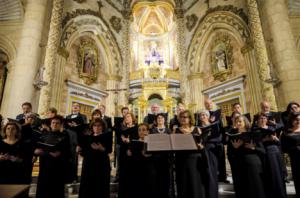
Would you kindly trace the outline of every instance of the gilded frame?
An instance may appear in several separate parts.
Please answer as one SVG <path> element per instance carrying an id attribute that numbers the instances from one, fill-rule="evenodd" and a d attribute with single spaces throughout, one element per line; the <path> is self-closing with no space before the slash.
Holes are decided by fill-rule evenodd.
<path id="1" fill-rule="evenodd" d="M 93 41 L 86 41 L 86 40 L 81 42 L 78 52 L 78 66 L 77 64 L 78 70 L 79 78 L 83 79 L 85 83 L 89 85 L 90 84 L 96 81 L 97 77 L 97 73 L 99 66 L 99 58 L 98 60 L 99 55 L 98 48 L 91 42 Z"/>

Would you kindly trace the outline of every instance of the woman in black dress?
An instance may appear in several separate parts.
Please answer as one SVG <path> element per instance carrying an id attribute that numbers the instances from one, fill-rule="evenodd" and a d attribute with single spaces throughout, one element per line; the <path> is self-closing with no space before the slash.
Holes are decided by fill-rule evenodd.
<path id="1" fill-rule="evenodd" d="M 244 198 L 266 198 L 264 183 L 265 180 L 264 175 L 263 163 L 265 154 L 264 146 L 259 142 L 254 142 L 254 140 L 249 141 L 244 141 L 243 137 L 238 139 L 232 140 L 231 139 L 231 143 L 233 147 L 232 153 L 236 156 L 235 161 L 236 159 L 239 166 L 235 173 L 236 175 L 235 177 L 239 178 L 239 184 L 234 184 L 239 186 L 238 189 L 237 197 Z M 241 115 L 235 118 L 235 122 L 236 134 L 242 134 L 247 132 L 254 133 L 250 131 L 250 124 L 247 118 Z"/>
<path id="2" fill-rule="evenodd" d="M 111 132 L 105 132 L 106 126 L 105 122 L 101 118 L 97 118 L 91 122 L 90 127 L 92 134 L 85 136 L 84 140 L 84 145 L 82 146 L 81 155 L 83 156 L 83 160 L 81 178 L 79 193 L 79 198 L 99 198 L 97 197 L 106 198 L 110 198 L 110 175 L 111 169 L 110 164 L 109 155 L 112 151 L 112 136 Z M 95 139 L 95 141 L 92 140 Z"/>
<path id="3" fill-rule="evenodd" d="M 1 174 L 0 179 L 0 184 L 30 184 L 27 178 L 25 164 L 26 166 L 26 150 L 21 140 L 21 136 L 20 127 L 17 123 L 13 122 L 9 122 L 4 126 L 2 135 L 3 139 L 0 142 L 0 170 Z"/>
<path id="4" fill-rule="evenodd" d="M 287 131 L 283 133 L 281 139 L 283 152 L 288 153 L 290 158 L 292 174 L 294 182 L 296 193 L 296 197 L 299 198 L 300 196 L 300 168 L 299 170 L 300 164 L 300 113 L 293 113 L 289 118 L 288 126 L 289 126 Z"/>
<path id="5" fill-rule="evenodd" d="M 135 123 L 135 116 L 131 113 L 127 113 L 124 118 L 124 124 L 121 129 L 121 133 L 120 152 L 120 158 L 119 162 L 120 166 L 119 180 L 118 197 L 121 198 L 127 198 L 131 197 L 131 194 L 130 194 L 133 190 L 134 186 L 132 185 L 134 182 L 132 179 L 131 174 L 135 171 L 133 168 L 132 163 L 132 155 L 130 155 L 130 142 L 135 139 L 136 141 L 138 138 L 138 128 L 136 124 Z"/>
<path id="6" fill-rule="evenodd" d="M 263 138 L 263 144 L 266 151 L 265 165 L 266 183 L 265 181 L 266 187 L 266 193 L 269 198 L 283 198 L 287 197 L 285 183 L 284 178 L 285 178 L 283 170 L 284 165 L 282 157 L 281 152 L 280 142 L 276 135 L 275 129 L 267 124 L 268 122 L 268 118 L 266 114 L 262 113 L 258 115 L 258 119 L 257 124 L 258 128 L 254 129 L 254 132 L 260 132 L 266 134 L 262 134 Z"/>
<path id="7" fill-rule="evenodd" d="M 168 154 L 164 153 L 164 154 L 159 153 L 157 154 L 153 154 L 152 157 L 155 170 L 154 175 L 155 173 L 155 183 L 157 190 L 157 198 L 168 198 L 171 193 L 173 192 L 172 189 L 171 185 L 173 180 L 171 176 L 172 174 L 172 169 L 171 165 L 170 160 L 172 160 L 172 155 L 167 153 Z M 171 130 L 165 126 L 165 118 L 164 114 L 158 114 L 156 118 L 156 120 L 157 126 L 155 127 L 151 130 L 151 134 L 170 134 Z"/>
<path id="8" fill-rule="evenodd" d="M 63 129 L 63 117 L 58 115 L 51 119 L 51 125 L 50 123 L 51 132 L 45 132 L 41 137 L 38 143 L 34 153 L 40 157 L 39 166 L 39 174 L 38 178 L 37 187 L 36 198 L 65 198 L 65 190 L 64 188 L 67 177 L 67 171 L 70 170 L 70 159 L 71 155 L 69 139 L 67 133 Z M 48 145 L 54 145 L 52 146 L 46 146 Z"/>
<path id="9" fill-rule="evenodd" d="M 157 187 L 155 171 L 153 161 L 153 159 L 151 155 L 145 153 L 145 149 L 144 144 L 145 138 L 149 133 L 149 125 L 144 123 L 143 123 L 138 126 L 138 140 L 131 140 L 128 152 L 128 155 L 132 157 L 131 170 L 131 186 L 129 190 L 129 198 L 148 198 L 159 197 L 159 192 L 157 191 Z"/>
<path id="10" fill-rule="evenodd" d="M 177 197 L 180 198 L 204 198 L 208 196 L 206 196 L 204 180 L 205 170 L 207 166 L 203 157 L 204 152 L 203 149 L 203 145 L 199 145 L 199 151 L 195 153 L 176 153 L 175 161 L 176 173 Z M 184 111 L 179 114 L 180 127 L 176 129 L 176 133 L 183 134 L 187 134 L 200 135 L 202 130 L 194 126 L 194 117 L 190 111 Z"/>
<path id="11" fill-rule="evenodd" d="M 205 143 L 205 152 L 208 165 L 206 170 L 207 172 L 207 179 L 206 184 L 207 182 L 206 188 L 207 196 L 210 198 L 217 198 L 218 196 L 218 157 L 220 154 L 220 150 L 223 146 L 221 140 L 222 142 L 222 137 L 218 126 L 214 128 L 211 129 L 213 130 L 217 130 L 212 132 L 211 133 L 207 138 L 206 142 Z M 210 116 L 210 114 L 208 110 L 202 110 L 200 111 L 199 112 L 199 126 L 204 128 L 205 127 L 211 127 L 212 125 L 209 120 Z M 218 122 L 214 124 L 217 126 Z"/>

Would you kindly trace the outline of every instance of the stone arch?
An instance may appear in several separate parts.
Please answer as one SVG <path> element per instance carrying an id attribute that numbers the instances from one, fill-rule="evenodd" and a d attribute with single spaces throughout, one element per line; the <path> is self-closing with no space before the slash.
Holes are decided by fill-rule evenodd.
<path id="1" fill-rule="evenodd" d="M 107 26 L 102 20 L 102 19 L 97 16 L 91 15 L 85 14 L 87 15 L 80 15 L 73 18 L 69 20 L 66 24 L 62 34 L 60 43 L 60 47 L 67 51 L 75 40 L 86 34 L 91 33 L 93 39 L 95 40 L 96 44 L 99 48 L 101 53 L 106 57 L 105 64 L 106 65 L 105 70 L 106 74 L 115 75 L 119 74 L 120 67 L 122 66 L 122 62 L 120 50 L 115 39 L 113 35 Z"/>
<path id="2" fill-rule="evenodd" d="M 0 35 L 0 50 L 4 52 L 8 57 L 9 61 L 10 62 L 14 60 L 15 60 L 17 52 L 16 48 L 12 41 L 8 40 L 10 39 L 8 38 L 4 35 Z"/>
<path id="3" fill-rule="evenodd" d="M 202 21 L 200 21 L 193 36 L 192 40 L 188 49 L 187 60 L 188 65 L 190 69 L 190 72 L 197 72 L 201 71 L 201 66 L 199 63 L 203 51 L 201 50 L 205 45 L 207 41 L 211 36 L 212 32 L 220 31 L 224 31 L 232 36 L 243 46 L 249 41 L 250 37 L 250 32 L 246 24 L 242 18 L 235 14 L 231 12 L 225 11 L 218 11 L 207 14 Z"/>

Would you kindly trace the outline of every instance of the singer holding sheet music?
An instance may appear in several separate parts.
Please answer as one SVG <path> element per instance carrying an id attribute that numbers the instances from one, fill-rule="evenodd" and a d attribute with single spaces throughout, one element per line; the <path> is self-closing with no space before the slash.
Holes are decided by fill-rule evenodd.
<path id="1" fill-rule="evenodd" d="M 156 197 L 159 198 L 168 198 L 170 192 L 170 185 L 173 180 L 170 176 L 171 176 L 172 172 L 170 161 L 172 154 L 166 153 L 157 153 L 152 155 L 154 165 L 155 173 L 155 181 L 157 188 L 158 193 Z M 165 116 L 163 113 L 159 113 L 156 118 L 156 120 L 157 126 L 155 127 L 151 130 L 151 134 L 171 134 L 171 130 L 165 126 Z"/>
<path id="2" fill-rule="evenodd" d="M 282 148 L 283 152 L 288 153 L 290 158 L 292 174 L 295 186 L 296 194 L 296 198 L 300 197 L 300 168 L 299 170 L 300 164 L 300 113 L 298 112 L 296 113 L 292 113 L 290 117 L 289 118 L 288 126 L 288 130 L 284 132 L 281 138 L 282 144 Z"/>
<path id="3" fill-rule="evenodd" d="M 210 123 L 209 118 L 210 118 L 210 114 L 208 110 L 200 110 L 199 113 L 199 125 L 203 134 L 207 130 L 209 134 L 207 135 L 207 139 L 205 143 L 205 152 L 208 165 L 207 172 L 207 188 L 206 192 L 207 192 L 209 197 L 212 198 L 217 198 L 218 196 L 218 158 L 220 154 L 220 152 L 223 152 L 222 147 L 223 149 L 222 138 L 222 137 L 220 133 L 219 124 L 218 122 L 213 123 L 215 124 Z"/>
<path id="4" fill-rule="evenodd" d="M 177 198 L 204 198 L 208 196 L 206 196 L 204 179 L 206 172 L 207 167 L 205 163 L 203 148 L 203 145 L 199 145 L 199 151 L 194 153 L 176 153 L 176 157 L 175 162 L 176 170 Z M 183 134 L 191 134 L 200 135 L 201 131 L 196 127 L 194 127 L 195 122 L 194 117 L 190 111 L 186 110 L 179 114 L 180 127 L 176 129 L 176 133 Z"/>
<path id="5" fill-rule="evenodd" d="M 58 115 L 51 119 L 51 131 L 43 134 L 40 139 L 35 150 L 35 154 L 40 157 L 39 168 L 39 172 L 37 185 L 36 198 L 65 198 L 65 192 L 64 187 L 66 179 L 66 173 L 70 168 L 68 163 L 70 160 L 70 144 L 69 139 L 67 133 L 63 129 L 63 117 Z"/>
<path id="6" fill-rule="evenodd" d="M 21 140 L 20 126 L 14 122 L 9 122 L 4 126 L 2 135 L 3 139 L 0 142 L 0 184 L 28 184 L 31 182 L 27 179 L 25 166 L 26 164 L 26 155 L 24 145 Z"/>
<path id="7" fill-rule="evenodd" d="M 119 183 L 118 194 L 118 198 L 128 198 L 131 196 L 130 194 L 132 186 L 133 181 L 131 177 L 132 172 L 136 171 L 132 168 L 132 157 L 129 150 L 130 146 L 130 141 L 134 139 L 138 139 L 138 128 L 136 124 L 134 123 L 136 122 L 135 117 L 132 113 L 127 113 L 124 118 L 124 124 L 121 129 L 121 133 L 120 152 L 120 158 L 119 162 L 120 164 Z"/>
<path id="8" fill-rule="evenodd" d="M 276 132 L 274 127 L 268 125 L 268 118 L 266 114 L 260 113 L 258 116 L 257 127 L 254 131 L 254 133 L 261 133 L 263 144 L 266 151 L 265 163 L 265 167 L 266 181 L 265 180 L 266 188 L 266 192 L 268 197 L 273 198 L 283 198 L 287 197 L 286 191 L 285 180 L 284 181 L 285 176 L 283 171 L 284 167 L 283 161 L 281 153 L 280 142 L 276 136 Z"/>
<path id="9" fill-rule="evenodd" d="M 234 180 L 235 184 L 236 196 L 238 198 L 266 198 L 264 183 L 263 161 L 264 159 L 265 151 L 261 143 L 262 142 L 254 142 L 254 140 L 247 142 L 240 138 L 233 139 L 232 136 L 231 143 L 233 147 L 232 152 L 234 156 L 236 156 L 235 160 L 238 165 L 232 172 L 234 178 L 239 180 Z M 245 133 L 255 133 L 250 131 L 250 124 L 248 120 L 245 116 L 241 115 L 235 118 L 235 126 L 237 135 Z"/>
<path id="10" fill-rule="evenodd" d="M 84 136 L 83 144 L 81 150 L 81 155 L 83 156 L 83 160 L 81 178 L 79 193 L 79 198 L 95 198 L 99 197 L 104 198 L 110 198 L 110 175 L 111 169 L 110 164 L 109 155 L 112 151 L 112 132 L 106 132 L 106 124 L 101 118 L 97 118 L 92 121 L 90 125 L 91 135 Z"/>

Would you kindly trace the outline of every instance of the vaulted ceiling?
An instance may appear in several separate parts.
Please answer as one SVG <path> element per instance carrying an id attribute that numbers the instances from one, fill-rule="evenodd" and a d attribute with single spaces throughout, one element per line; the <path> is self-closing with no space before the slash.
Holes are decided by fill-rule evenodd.
<path id="1" fill-rule="evenodd" d="M 0 21 L 10 21 L 21 20 L 23 16 L 23 8 L 22 4 L 20 0 L 0 0 Z"/>

